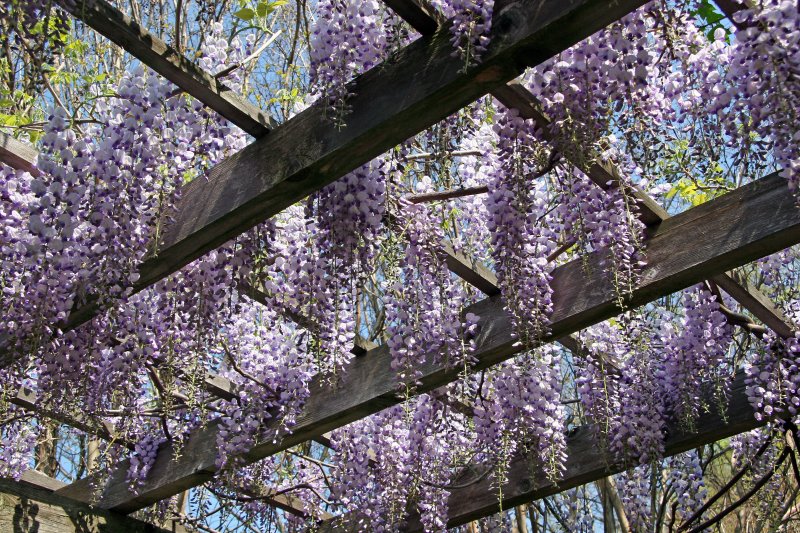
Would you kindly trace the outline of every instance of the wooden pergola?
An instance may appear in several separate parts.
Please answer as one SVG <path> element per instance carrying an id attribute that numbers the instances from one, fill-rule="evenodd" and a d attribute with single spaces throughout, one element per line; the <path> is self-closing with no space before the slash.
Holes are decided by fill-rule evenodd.
<path id="1" fill-rule="evenodd" d="M 423 35 L 387 61 L 353 81 L 347 127 L 339 129 L 326 117 L 324 105 L 318 103 L 281 125 L 103 0 L 79 2 L 72 14 L 255 138 L 254 142 L 185 187 L 174 221 L 165 231 L 156 257 L 140 265 L 135 291 L 143 289 L 485 95 L 545 126 L 550 122 L 533 95 L 513 80 L 527 68 L 545 61 L 644 4 L 642 0 L 497 0 L 489 49 L 481 63 L 467 68 L 452 56 L 447 23 L 423 0 L 385 0 L 386 4 Z M 796 329 L 769 299 L 735 275 L 733 269 L 800 242 L 800 212 L 781 178 L 774 174 L 673 217 L 640 190 L 629 191 L 639 200 L 642 220 L 647 226 L 645 249 L 648 262 L 625 305 L 640 306 L 707 279 L 714 282 L 762 323 L 743 319 L 739 325 L 757 331 L 771 330 L 785 338 Z M 159 531 L 126 515 L 208 481 L 216 473 L 218 423 L 211 423 L 193 433 L 178 453 L 167 443 L 160 448 L 156 462 L 138 495 L 130 494 L 126 480 L 127 460 L 113 468 L 98 497 L 89 477 L 67 485 L 33 472 L 26 474 L 21 484 L 1 482 L 0 526 L 22 518 L 41 522 L 41 531 Z M 396 393 L 398 377 L 392 370 L 387 346 L 360 346 L 336 388 L 319 379 L 313 383 L 311 395 L 290 434 L 281 430 L 275 440 L 256 444 L 243 457 L 247 465 L 311 439 L 326 444 L 328 432 L 405 400 Z M 556 485 L 527 467 L 532 462 L 523 455 L 514 458 L 500 503 L 488 480 L 453 489 L 448 508 L 451 527 L 524 503 L 622 471 L 628 466 L 597 446 L 592 428 L 584 425 L 569 434 L 566 472 Z M 572 351 L 580 348 L 572 333 L 619 314 L 618 295 L 596 256 L 562 265 L 553 271 L 554 309 L 546 342 L 559 342 Z M 495 365 L 527 349 L 516 342 L 492 272 L 444 243 L 450 269 L 487 296 L 466 310 L 481 316 L 475 371 Z M 743 376 L 736 377 L 725 414 L 704 414 L 690 434 L 669 426 L 665 454 L 670 456 L 759 426 L 745 396 Z M 31 391 L 19 390 L 13 403 L 103 439 L 118 439 L 111 423 L 73 418 L 39 408 Z M 0 133 L 0 159 L 12 167 L 35 172 L 36 151 Z M 456 380 L 459 372 L 430 356 L 414 393 L 424 393 Z M 583 171 L 600 187 L 607 188 L 619 180 L 618 170 L 597 162 Z M 236 385 L 221 376 L 208 374 L 204 384 L 212 396 L 233 399 Z M 59 328 L 66 331 L 89 321 L 101 310 L 94 304 L 75 310 Z M 290 494 L 273 494 L 267 501 L 288 512 L 304 512 Z M 339 531 L 357 527 L 346 516 L 322 522 L 321 530 Z M 256 302 L 264 297 L 255 286 L 238 288 Z M 10 352 L 0 350 L 0 367 L 14 363 Z M 730 16 L 737 4 L 717 0 L 724 12 Z M 412 517 L 407 531 L 422 531 L 420 522 Z M 37 514 L 31 514 L 31 502 L 37 502 Z"/>

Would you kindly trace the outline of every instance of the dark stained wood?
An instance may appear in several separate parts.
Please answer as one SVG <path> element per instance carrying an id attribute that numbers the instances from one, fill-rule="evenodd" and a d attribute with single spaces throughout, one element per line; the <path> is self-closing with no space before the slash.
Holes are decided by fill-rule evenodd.
<path id="1" fill-rule="evenodd" d="M 638 306 L 779 250 L 800 242 L 800 212 L 783 179 L 774 174 L 664 221 L 654 230 L 646 248 L 649 264 L 644 267 L 638 287 L 627 302 L 628 306 Z M 311 384 L 311 396 L 291 434 L 281 433 L 274 439 L 258 444 L 245 455 L 246 462 L 252 462 L 400 402 L 404 398 L 397 394 L 397 375 L 391 370 L 389 349 L 382 345 L 364 357 L 353 359 L 337 388 L 333 389 L 320 380 Z M 139 496 L 129 495 L 125 480 L 126 462 L 121 463 L 111 476 L 100 498 L 101 507 L 130 512 L 208 480 L 216 470 L 216 424 L 211 424 L 191 435 L 178 458 L 168 445 L 162 449 Z M 550 335 L 542 340 L 548 342 L 613 316 L 619 312 L 615 291 L 597 256 L 591 256 L 585 261 L 580 259 L 559 267 L 553 272 L 554 304 Z M 479 360 L 474 369 L 486 368 L 509 358 L 523 349 L 512 336 L 512 329 L 499 296 L 491 296 L 467 309 L 481 317 L 475 357 Z M 419 367 L 422 376 L 416 393 L 432 390 L 456 379 L 461 369 L 438 362 L 437 354 L 431 354 L 427 363 Z M 65 489 L 78 498 L 90 498 L 89 480 L 82 480 Z M 692 235 L 691 243 L 687 243 L 686 235 Z"/>
<path id="2" fill-rule="evenodd" d="M 38 155 L 37 151 L 29 145 L 19 141 L 7 134 L 0 132 L 0 162 L 4 163 L 13 168 L 25 171 L 35 175 L 39 175 L 39 171 L 35 166 L 35 162 Z"/>
<path id="3" fill-rule="evenodd" d="M 52 490 L 64 484 L 39 473 L 30 471 L 24 474 L 20 482 L 0 478 L 0 531 L 11 533 L 187 533 L 186 529 L 179 524 L 172 524 L 168 530 L 116 513 L 94 508 L 54 494 Z"/>
<path id="4" fill-rule="evenodd" d="M 195 65 L 156 36 L 149 32 L 129 17 L 103 0 L 78 0 L 74 8 L 70 9 L 68 3 L 61 3 L 74 16 L 110 40 L 123 48 L 132 55 L 181 88 L 254 137 L 261 137 L 275 127 L 275 122 L 258 108 L 229 89 L 221 82 Z"/>
<path id="5" fill-rule="evenodd" d="M 438 29 L 439 25 L 446 22 L 444 18 L 436 8 L 431 3 L 426 0 L 384 0 L 383 2 L 399 16 L 418 32 L 423 35 L 429 35 L 433 33 Z"/>
<path id="6" fill-rule="evenodd" d="M 119 444 L 127 447 L 130 449 L 134 449 L 134 443 L 128 441 L 117 434 L 114 425 L 104 420 L 87 419 L 86 417 L 71 416 L 53 409 L 38 405 L 36 395 L 29 389 L 23 388 L 18 391 L 16 395 L 9 398 L 9 402 L 39 416 L 59 422 L 81 430 L 88 434 L 97 436 L 105 440 L 113 440 Z"/>
<path id="7" fill-rule="evenodd" d="M 712 280 L 746 309 L 781 337 L 786 338 L 793 336 L 796 326 L 770 299 L 755 287 L 749 285 L 748 281 L 740 276 L 735 272 L 728 273 L 713 277 Z"/>
<path id="8" fill-rule="evenodd" d="M 480 290 L 485 294 L 489 296 L 499 294 L 498 284 L 496 275 L 483 264 L 455 250 L 449 242 L 441 243 L 446 256 L 446 263 L 449 270 L 471 285 Z"/>
<path id="9" fill-rule="evenodd" d="M 448 191 L 440 191 L 429 193 L 414 194 L 405 196 L 405 200 L 406 200 L 412 203 L 421 203 L 445 200 L 487 193 L 488 191 L 488 187 L 484 185 L 482 186 L 470 187 L 450 190 Z"/>
<path id="10" fill-rule="evenodd" d="M 462 62 L 453 60 L 449 33 L 443 31 L 417 40 L 352 83 L 351 113 L 346 117 L 347 127 L 339 129 L 331 122 L 326 102 L 319 102 L 211 170 L 207 179 L 197 179 L 190 183 L 182 195 L 174 223 L 167 228 L 157 256 L 142 265 L 136 290 L 141 290 L 230 239 L 449 115 L 522 72 L 526 67 L 540 63 L 643 4 L 643 0 L 576 0 L 572 2 L 515 0 L 496 13 L 490 47 L 481 63 L 465 70 Z M 74 327 L 96 315 L 97 309 L 90 306 L 76 312 L 63 327 Z"/>
<path id="11" fill-rule="evenodd" d="M 746 5 L 734 0 L 714 0 L 721 11 L 737 29 L 745 29 L 747 25 L 740 24 L 734 20 L 733 15 L 737 12 L 746 8 Z"/>

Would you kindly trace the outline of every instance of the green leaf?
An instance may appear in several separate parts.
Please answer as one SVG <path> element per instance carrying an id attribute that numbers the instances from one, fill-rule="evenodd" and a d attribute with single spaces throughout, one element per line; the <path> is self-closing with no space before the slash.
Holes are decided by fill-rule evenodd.
<path id="1" fill-rule="evenodd" d="M 269 4 L 266 2 L 263 2 L 259 3 L 256 9 L 256 14 L 257 12 L 258 17 L 262 18 L 266 16 L 268 12 L 269 8 Z"/>
<path id="2" fill-rule="evenodd" d="M 232 14 L 241 20 L 248 21 L 252 20 L 255 16 L 255 12 L 250 8 L 243 8 L 238 11 Z"/>

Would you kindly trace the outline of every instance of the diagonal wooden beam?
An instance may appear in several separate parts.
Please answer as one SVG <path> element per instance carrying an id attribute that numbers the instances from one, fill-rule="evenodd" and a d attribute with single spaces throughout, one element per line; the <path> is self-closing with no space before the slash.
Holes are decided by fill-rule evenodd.
<path id="1" fill-rule="evenodd" d="M 36 150 L 28 145 L 19 141 L 7 134 L 0 132 L 0 162 L 4 163 L 13 168 L 30 173 L 34 175 L 39 175 L 39 171 L 35 165 L 38 154 Z"/>
<path id="2" fill-rule="evenodd" d="M 173 83 L 205 104 L 252 136 L 261 137 L 276 127 L 275 121 L 248 101 L 235 93 L 218 80 L 197 66 L 156 36 L 150 33 L 137 22 L 108 3 L 104 0 L 80 0 L 73 2 L 63 0 L 58 3 L 74 16 L 99 33 L 121 47 Z"/>
<path id="3" fill-rule="evenodd" d="M 340 129 L 330 120 L 327 102 L 319 102 L 209 171 L 207 179 L 196 179 L 187 185 L 180 200 L 174 222 L 165 231 L 157 256 L 140 265 L 140 278 L 133 290 L 141 290 L 237 235 L 356 168 L 485 94 L 491 89 L 514 78 L 527 67 L 540 63 L 643 4 L 643 0 L 577 0 L 573 2 L 514 0 L 505 4 L 495 15 L 491 44 L 481 63 L 465 69 L 463 63 L 451 57 L 452 46 L 447 32 L 440 32 L 417 40 L 398 52 L 389 60 L 356 79 L 348 90 L 354 95 L 349 102 L 352 110 L 346 117 L 347 127 Z M 92 318 L 99 311 L 95 305 L 88 305 L 72 314 L 60 328 L 70 329 Z"/>
<path id="4" fill-rule="evenodd" d="M 134 518 L 98 509 L 54 494 L 55 490 L 64 485 L 59 481 L 33 471 L 25 472 L 19 481 L 0 478 L 0 531 L 19 533 L 144 533 L 187 533 L 187 529 L 174 520 L 163 528 Z"/>
<path id="5" fill-rule="evenodd" d="M 800 211 L 786 188 L 785 181 L 774 174 L 664 221 L 653 231 L 645 246 L 650 263 L 643 268 L 639 285 L 625 305 L 635 307 L 699 282 L 711 275 L 715 275 L 800 242 Z M 397 394 L 398 376 L 391 370 L 389 348 L 382 346 L 352 361 L 337 388 L 332 389 L 321 380 L 312 382 L 310 397 L 290 435 L 282 432 L 267 442 L 259 443 L 243 456 L 244 462 L 252 462 L 403 401 L 404 396 Z M 168 444 L 161 449 L 149 477 L 138 496 L 128 493 L 126 480 L 127 462 L 122 462 L 111 475 L 100 496 L 99 506 L 130 512 L 208 480 L 215 472 L 217 423 L 212 423 L 190 436 L 178 455 Z M 553 271 L 554 305 L 550 333 L 543 342 L 569 334 L 611 317 L 619 312 L 616 291 L 597 255 L 559 266 Z M 468 311 L 480 316 L 480 331 L 476 340 L 477 370 L 494 365 L 513 356 L 526 348 L 518 343 L 499 296 L 491 296 L 471 306 Z M 419 367 L 422 376 L 415 393 L 430 391 L 458 378 L 459 369 L 445 365 L 436 354 L 429 354 L 427 363 Z M 79 498 L 91 498 L 90 480 L 84 479 L 70 486 L 70 493 Z M 687 234 L 692 236 L 691 247 L 686 240 Z"/>

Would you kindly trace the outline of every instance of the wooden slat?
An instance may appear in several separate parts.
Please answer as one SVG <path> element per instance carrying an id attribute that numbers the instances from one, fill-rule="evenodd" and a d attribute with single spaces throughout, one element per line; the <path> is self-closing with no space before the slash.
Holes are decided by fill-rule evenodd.
<path id="1" fill-rule="evenodd" d="M 437 9 L 429 2 L 425 0 L 383 0 L 384 3 L 411 26 L 422 35 L 429 35 L 434 33 L 440 25 L 446 22 Z"/>
<path id="2" fill-rule="evenodd" d="M 141 290 L 258 223 L 266 219 L 468 104 L 498 85 L 514 78 L 528 66 L 540 63 L 643 4 L 643 0 L 576 0 L 572 2 L 518 0 L 508 3 L 495 15 L 491 44 L 481 63 L 465 70 L 462 62 L 453 60 L 449 33 L 445 31 L 419 39 L 395 54 L 390 60 L 362 75 L 350 85 L 352 112 L 346 116 L 347 127 L 340 129 L 331 122 L 326 102 L 320 102 L 278 127 L 268 135 L 228 158 L 210 171 L 207 179 L 197 179 L 187 185 L 179 203 L 174 223 L 167 227 L 157 256 L 142 265 L 135 290 Z M 99 310 L 90 305 L 75 312 L 61 329 L 68 329 L 92 318 Z"/>
<path id="3" fill-rule="evenodd" d="M 715 275 L 800 242 L 800 213 L 782 178 L 774 175 L 741 188 L 662 222 L 647 243 L 646 252 L 650 262 L 643 270 L 638 288 L 634 291 L 626 305 L 634 307 L 692 285 L 711 275 Z M 290 435 L 281 433 L 273 440 L 256 445 L 243 458 L 252 462 L 400 402 L 404 397 L 397 394 L 398 377 L 391 369 L 388 347 L 382 346 L 352 361 L 337 388 L 332 389 L 318 379 L 311 386 L 311 396 Z M 179 456 L 168 445 L 162 449 L 139 496 L 129 495 L 125 478 L 127 463 L 123 462 L 111 475 L 100 498 L 100 506 L 130 512 L 208 480 L 215 472 L 217 425 L 213 423 L 189 437 Z M 611 317 L 619 312 L 616 291 L 596 255 L 557 267 L 553 272 L 554 304 L 550 335 L 544 341 L 564 336 Z M 512 335 L 512 329 L 499 295 L 481 300 L 467 310 L 480 316 L 480 332 L 476 340 L 477 369 L 486 368 L 509 358 L 523 349 Z M 419 366 L 421 377 L 417 393 L 432 390 L 458 378 L 459 370 L 434 362 L 432 353 L 428 363 Z M 65 489 L 80 498 L 90 498 L 89 480 L 82 480 Z M 686 235 L 692 235 L 691 243 L 687 243 Z"/>
<path id="4" fill-rule="evenodd" d="M 123 438 L 117 434 L 114 425 L 104 420 L 84 419 L 68 415 L 58 411 L 37 405 L 37 399 L 35 394 L 30 389 L 24 388 L 18 391 L 17 394 L 9 398 L 9 402 L 39 416 L 51 419 L 83 431 L 88 434 L 100 437 L 102 439 L 115 442 L 130 449 L 134 449 L 134 443 Z"/>
<path id="5" fill-rule="evenodd" d="M 28 145 L 19 141 L 7 134 L 0 132 L 0 162 L 4 163 L 13 168 L 31 173 L 35 175 L 39 175 L 39 171 L 35 166 L 36 159 L 38 155 L 37 151 Z"/>
<path id="6" fill-rule="evenodd" d="M 72 8 L 72 2 L 61 2 L 62 6 L 74 16 L 102 35 L 123 48 L 132 55 L 181 88 L 254 137 L 262 137 L 277 125 L 269 116 L 235 93 L 208 73 L 198 67 L 170 46 L 104 0 L 78 0 Z"/>

